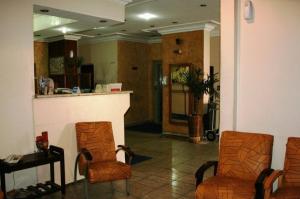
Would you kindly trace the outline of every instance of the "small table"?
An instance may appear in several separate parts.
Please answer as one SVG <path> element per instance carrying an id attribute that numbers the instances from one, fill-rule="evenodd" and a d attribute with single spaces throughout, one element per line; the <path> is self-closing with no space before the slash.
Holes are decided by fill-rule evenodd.
<path id="1" fill-rule="evenodd" d="M 50 184 L 55 185 L 56 189 L 56 190 L 60 190 L 64 195 L 65 193 L 65 175 L 64 154 L 64 150 L 61 148 L 54 146 L 51 145 L 48 152 L 40 152 L 24 155 L 21 160 L 17 163 L 15 164 L 11 164 L 7 163 L 2 160 L 0 162 L 1 187 L 1 188 L 4 194 L 4 199 L 6 199 L 6 191 L 5 174 L 13 172 L 43 165 L 50 164 Z M 61 186 L 55 184 L 54 175 L 54 163 L 56 162 L 60 162 L 61 180 Z"/>

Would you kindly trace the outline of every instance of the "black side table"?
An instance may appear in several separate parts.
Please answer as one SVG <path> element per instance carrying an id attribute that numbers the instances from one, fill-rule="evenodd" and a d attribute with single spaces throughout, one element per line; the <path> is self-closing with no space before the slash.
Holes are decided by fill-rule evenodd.
<path id="1" fill-rule="evenodd" d="M 65 175 L 64 154 L 64 150 L 61 148 L 54 146 L 51 145 L 48 152 L 47 153 L 41 152 L 34 153 L 25 155 L 22 158 L 19 162 L 15 164 L 11 164 L 7 163 L 2 160 L 0 162 L 1 185 L 1 188 L 4 194 L 4 199 L 6 199 L 7 198 L 6 191 L 5 174 L 13 172 L 39 166 L 42 165 L 50 164 L 50 175 L 51 179 L 50 180 L 47 184 L 51 186 L 55 187 L 55 191 L 61 190 L 62 194 L 65 194 Z M 56 162 L 60 162 L 61 180 L 61 186 L 55 184 L 54 175 L 54 163 Z M 38 189 L 34 188 L 32 189 L 36 189 L 38 193 L 37 196 L 39 196 L 43 195 L 54 192 L 49 189 L 49 190 L 42 193 L 38 191 Z M 44 185 L 38 184 L 38 186 L 42 186 Z M 45 188 L 47 189 L 46 185 Z"/>

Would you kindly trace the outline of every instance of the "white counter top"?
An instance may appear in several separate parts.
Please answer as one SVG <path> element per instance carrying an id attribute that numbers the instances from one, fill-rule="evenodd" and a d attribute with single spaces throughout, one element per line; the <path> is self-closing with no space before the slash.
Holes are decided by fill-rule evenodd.
<path id="1" fill-rule="evenodd" d="M 115 91 L 113 92 L 109 92 L 93 93 L 80 93 L 76 94 L 78 93 L 70 94 L 61 94 L 45 95 L 35 95 L 34 98 L 50 98 L 67 97 L 71 97 L 86 96 L 103 95 L 107 95 L 124 94 L 129 94 L 134 92 L 132 91 Z"/>

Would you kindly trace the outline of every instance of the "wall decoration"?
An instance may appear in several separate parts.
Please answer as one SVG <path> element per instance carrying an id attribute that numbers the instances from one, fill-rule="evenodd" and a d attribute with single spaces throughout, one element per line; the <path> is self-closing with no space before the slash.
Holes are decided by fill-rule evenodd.
<path id="1" fill-rule="evenodd" d="M 49 63 L 49 69 L 50 75 L 60 75 L 64 74 L 64 58 L 63 56 L 61 57 L 56 57 L 50 58 Z"/>

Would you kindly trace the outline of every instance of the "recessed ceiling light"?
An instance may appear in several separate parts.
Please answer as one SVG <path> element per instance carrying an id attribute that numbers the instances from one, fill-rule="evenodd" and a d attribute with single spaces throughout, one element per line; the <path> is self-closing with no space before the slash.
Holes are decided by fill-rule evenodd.
<path id="1" fill-rule="evenodd" d="M 48 13 L 50 11 L 47 9 L 40 9 L 40 12 L 44 13 Z"/>
<path id="2" fill-rule="evenodd" d="M 99 29 L 104 29 L 106 27 L 93 27 L 93 29 L 96 29 L 94 30 Z"/>
<path id="3" fill-rule="evenodd" d="M 142 19 L 149 20 L 153 18 L 157 18 L 157 16 L 153 14 L 149 13 L 145 13 L 137 15 L 138 17 Z"/>
<path id="4" fill-rule="evenodd" d="M 207 7 L 207 4 L 202 4 L 199 6 L 203 7 Z"/>
<path id="5" fill-rule="evenodd" d="M 106 23 L 107 21 L 108 20 L 103 20 L 105 19 L 98 21 L 101 23 Z"/>
<path id="6" fill-rule="evenodd" d="M 65 34 L 66 34 L 66 33 L 71 31 L 71 29 L 66 27 L 61 27 L 56 30 L 63 32 L 61 33 Z"/>

